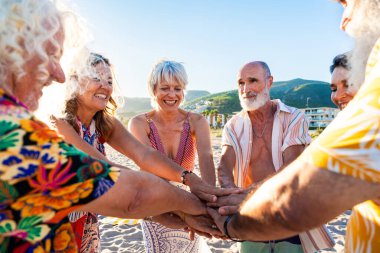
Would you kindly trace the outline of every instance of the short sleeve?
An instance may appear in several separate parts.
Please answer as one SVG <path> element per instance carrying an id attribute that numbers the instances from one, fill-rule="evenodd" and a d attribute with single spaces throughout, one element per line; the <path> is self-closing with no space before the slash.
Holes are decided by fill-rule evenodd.
<path id="1" fill-rule="evenodd" d="M 296 145 L 302 145 L 306 146 L 311 143 L 311 138 L 308 132 L 309 126 L 308 120 L 306 118 L 304 114 L 301 110 L 296 109 L 291 113 L 287 116 L 288 127 L 286 130 L 282 147 L 281 148 L 281 152 L 285 151 L 288 147 Z"/>
<path id="2" fill-rule="evenodd" d="M 230 124 L 226 124 L 223 128 L 222 135 L 222 143 L 221 141 L 222 146 L 226 146 L 225 145 L 229 146 L 233 146 L 231 142 L 232 142 L 230 135 L 229 131 L 230 132 L 231 131 L 230 126 Z"/>

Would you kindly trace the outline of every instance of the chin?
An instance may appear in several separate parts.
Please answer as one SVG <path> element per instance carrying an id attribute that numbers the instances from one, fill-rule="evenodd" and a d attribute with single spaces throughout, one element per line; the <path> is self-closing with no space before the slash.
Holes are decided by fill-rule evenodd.
<path id="1" fill-rule="evenodd" d="M 24 102 L 28 109 L 28 110 L 33 112 L 37 110 L 39 105 L 38 100 L 37 98 L 36 100 L 32 101 L 26 101 Z"/>

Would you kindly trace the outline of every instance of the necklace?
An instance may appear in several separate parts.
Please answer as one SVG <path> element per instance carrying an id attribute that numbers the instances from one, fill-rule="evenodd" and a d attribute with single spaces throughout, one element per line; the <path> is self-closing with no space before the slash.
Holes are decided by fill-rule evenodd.
<path id="1" fill-rule="evenodd" d="M 258 134 L 253 126 L 252 124 L 253 133 L 256 138 L 262 138 L 263 135 L 266 129 L 268 124 L 268 120 L 266 120 L 264 124 L 264 127 L 263 127 L 261 132 Z"/>

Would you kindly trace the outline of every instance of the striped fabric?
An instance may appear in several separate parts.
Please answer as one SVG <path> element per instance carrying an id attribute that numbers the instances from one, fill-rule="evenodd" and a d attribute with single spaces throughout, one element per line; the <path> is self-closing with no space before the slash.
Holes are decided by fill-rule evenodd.
<path id="1" fill-rule="evenodd" d="M 308 133 L 308 123 L 303 113 L 297 109 L 286 105 L 279 100 L 273 100 L 277 105 L 277 110 L 274 116 L 274 120 L 272 134 L 272 158 L 274 166 L 277 172 L 283 164 L 283 153 L 289 146 L 298 145 L 307 145 L 311 143 L 311 138 Z M 242 111 L 228 121 L 223 130 L 222 145 L 227 145 L 233 147 L 236 157 L 236 162 L 234 168 L 234 176 L 235 184 L 240 187 L 248 187 L 245 181 L 246 176 L 249 169 L 249 163 L 252 150 L 252 141 L 253 135 L 251 121 L 246 111 Z M 315 252 L 322 249 L 334 247 L 334 241 L 325 226 L 322 226 L 300 234 L 299 234 L 303 249 L 307 253 Z"/>
<path id="2" fill-rule="evenodd" d="M 277 99 L 272 101 L 277 104 L 277 110 L 274 116 L 274 119 L 272 135 L 272 159 L 275 170 L 278 171 L 283 164 L 283 153 L 289 146 L 298 145 L 307 145 L 311 143 L 311 138 L 308 133 L 308 123 L 302 111 L 286 105 Z M 250 156 L 252 151 L 252 141 L 253 135 L 251 122 L 247 112 L 246 111 L 242 111 L 234 116 L 228 121 L 223 130 L 222 141 L 222 145 L 233 146 L 236 156 L 236 163 L 234 169 L 235 184 L 240 187 L 247 187 L 250 185 L 245 185 L 244 183 L 249 167 Z"/>
<path id="3" fill-rule="evenodd" d="M 141 221 L 141 227 L 142 225 L 146 253 L 165 253 L 169 252 L 186 253 L 212 253 L 203 237 L 196 235 L 194 240 L 190 240 L 186 231 L 182 229 L 175 229 L 167 228 L 159 223 L 147 221 Z M 188 170 L 193 170 L 194 166 L 196 149 L 190 129 L 189 118 L 190 113 L 188 113 L 184 123 L 180 138 L 180 141 L 177 153 L 174 159 L 175 162 Z M 164 155 L 167 156 L 160 138 L 157 127 L 151 119 L 145 114 L 148 123 L 150 128 L 150 132 L 148 136 L 150 140 L 151 146 L 159 151 Z M 174 182 L 170 182 L 171 184 L 184 190 L 186 190 L 186 186 L 180 183 Z"/>
<path id="4" fill-rule="evenodd" d="M 183 129 L 181 134 L 180 141 L 177 153 L 174 161 L 182 167 L 188 170 L 193 170 L 195 161 L 195 154 L 196 150 L 194 142 L 191 133 L 190 129 L 189 116 L 189 112 L 183 125 Z M 151 120 L 146 113 L 146 118 L 150 128 L 149 138 L 151 144 L 153 148 L 159 151 L 166 156 L 165 151 L 158 132 L 157 128 L 152 120 Z"/>
<path id="5" fill-rule="evenodd" d="M 318 167 L 370 182 L 376 183 L 380 183 L 380 79 L 380 37 L 372 50 L 367 65 L 365 82 L 353 99 L 344 110 L 339 113 L 337 117 L 299 158 Z M 357 205 L 353 208 L 351 216 L 347 226 L 345 245 L 345 252 L 349 253 L 356 252 L 380 252 L 380 210 L 379 199 L 374 199 Z"/>

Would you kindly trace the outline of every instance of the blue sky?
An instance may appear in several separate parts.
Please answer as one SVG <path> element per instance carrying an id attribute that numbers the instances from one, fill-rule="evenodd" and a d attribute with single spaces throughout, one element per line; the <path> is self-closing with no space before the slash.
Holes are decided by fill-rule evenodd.
<path id="1" fill-rule="evenodd" d="M 146 81 L 151 66 L 161 57 L 183 62 L 189 77 L 188 89 L 207 90 L 213 93 L 227 90 L 236 89 L 236 73 L 244 63 L 254 60 L 262 60 L 267 62 L 276 81 L 283 81 L 298 78 L 329 81 L 330 75 L 328 69 L 334 55 L 350 50 L 353 41 L 338 27 L 343 9 L 338 3 L 330 0 L 267 0 L 263 1 L 245 0 L 195 0 L 189 1 L 171 0 L 75 0 L 78 11 L 87 20 L 94 38 L 90 48 L 108 57 L 115 67 L 118 82 L 123 95 L 130 97 L 148 97 Z"/>

